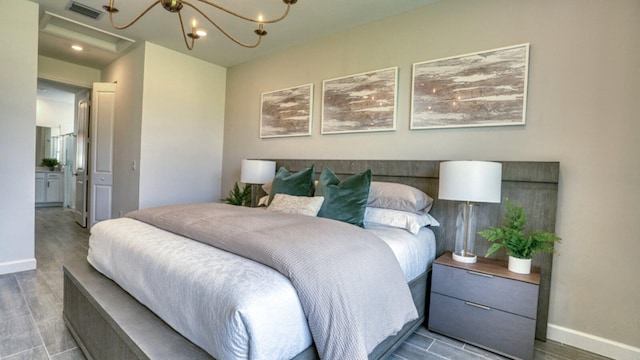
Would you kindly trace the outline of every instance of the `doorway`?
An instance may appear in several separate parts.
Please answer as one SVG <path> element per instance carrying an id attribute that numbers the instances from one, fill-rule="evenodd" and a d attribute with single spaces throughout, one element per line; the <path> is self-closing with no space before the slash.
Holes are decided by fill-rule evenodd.
<path id="1" fill-rule="evenodd" d="M 76 203 L 78 190 L 76 183 L 78 158 L 77 157 L 78 119 L 78 102 L 89 97 L 92 89 L 61 83 L 39 78 L 38 83 L 36 118 L 36 157 L 35 161 L 36 171 L 36 195 L 39 194 L 38 184 L 44 187 L 40 192 L 54 191 L 55 196 L 44 197 L 40 198 L 36 196 L 36 206 L 59 206 L 76 211 Z M 54 171 L 41 167 L 43 158 L 54 159 L 60 164 L 53 167 Z M 60 180 L 54 181 L 46 180 L 49 175 Z M 44 181 L 39 182 L 39 177 L 45 177 Z M 87 162 L 81 158 L 80 161 Z"/>

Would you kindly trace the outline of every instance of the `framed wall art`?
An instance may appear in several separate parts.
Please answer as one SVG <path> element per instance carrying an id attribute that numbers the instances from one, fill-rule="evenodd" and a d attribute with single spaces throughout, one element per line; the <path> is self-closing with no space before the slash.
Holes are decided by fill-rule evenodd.
<path id="1" fill-rule="evenodd" d="M 342 77 L 323 81 L 322 106 L 322 115 L 321 134 L 332 134 L 358 132 L 387 131 L 395 131 L 397 100 L 396 95 L 398 67 L 395 67 Z"/>
<path id="2" fill-rule="evenodd" d="M 411 116 L 410 129 L 428 129 L 462 127 L 525 125 L 529 50 L 529 43 L 414 64 L 413 70 Z"/>
<path id="3" fill-rule="evenodd" d="M 311 135 L 312 102 L 313 102 L 313 83 L 264 93 L 262 93 L 261 100 L 260 138 L 284 137 L 297 136 L 307 136 Z"/>

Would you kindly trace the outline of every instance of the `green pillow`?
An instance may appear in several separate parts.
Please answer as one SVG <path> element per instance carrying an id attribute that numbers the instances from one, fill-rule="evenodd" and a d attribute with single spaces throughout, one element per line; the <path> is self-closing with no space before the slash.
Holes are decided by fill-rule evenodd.
<path id="1" fill-rule="evenodd" d="M 323 196 L 325 199 L 321 208 L 317 216 L 334 219 L 363 227 L 363 220 L 368 198 L 372 175 L 370 170 L 352 176 L 341 182 L 340 180 L 330 168 L 324 167 L 322 170 L 315 194 L 317 196 Z"/>
<path id="2" fill-rule="evenodd" d="M 296 173 L 292 173 L 282 166 L 278 171 L 277 171 L 273 181 L 269 196 L 269 205 L 276 193 L 279 193 L 296 196 L 305 196 L 309 197 L 314 195 L 314 184 L 315 168 L 313 164 L 312 166 Z"/>

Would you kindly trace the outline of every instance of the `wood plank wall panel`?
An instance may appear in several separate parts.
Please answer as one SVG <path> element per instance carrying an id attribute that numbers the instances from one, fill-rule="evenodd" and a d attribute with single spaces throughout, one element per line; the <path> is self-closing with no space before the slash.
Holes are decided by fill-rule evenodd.
<path id="1" fill-rule="evenodd" d="M 277 168 L 284 167 L 295 172 L 314 164 L 318 175 L 324 166 L 328 166 L 342 178 L 371 168 L 374 181 L 382 181 L 403 183 L 420 189 L 435 199 L 431 214 L 442 223 L 440 227 L 432 228 L 437 238 L 437 255 L 453 250 L 455 241 L 455 222 L 458 202 L 448 201 L 438 201 L 439 161 L 432 160 L 337 160 L 276 159 Z M 559 162 L 510 162 L 503 162 L 502 199 L 508 198 L 513 202 L 524 207 L 528 219 L 527 230 L 538 229 L 544 231 L 555 232 L 559 173 Z M 541 340 L 546 340 L 549 304 L 550 282 L 552 266 L 552 254 L 539 254 L 533 258 L 533 265 L 541 268 L 541 278 L 537 318 L 536 337 Z M 501 226 L 503 221 L 504 208 L 503 204 L 480 204 L 480 209 L 477 228 L 478 232 L 490 226 Z M 483 256 L 490 245 L 485 239 L 477 236 L 475 250 L 479 256 Z M 506 260 L 507 256 L 503 250 L 490 257 Z"/>

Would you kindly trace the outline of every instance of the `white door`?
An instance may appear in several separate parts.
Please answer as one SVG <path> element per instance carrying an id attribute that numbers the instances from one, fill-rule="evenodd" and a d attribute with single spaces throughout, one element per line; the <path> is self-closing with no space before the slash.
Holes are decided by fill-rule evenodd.
<path id="1" fill-rule="evenodd" d="M 90 158 L 89 167 L 90 171 L 89 182 L 89 225 L 92 226 L 96 223 L 111 218 L 112 208 L 113 164 L 113 140 L 115 116 L 115 107 L 116 83 L 93 83 L 90 125 Z"/>
<path id="2" fill-rule="evenodd" d="M 83 227 L 87 227 L 87 220 L 88 208 L 87 204 L 88 180 L 88 174 L 87 159 L 89 146 L 88 141 L 88 133 L 90 109 L 89 94 L 88 90 L 83 93 L 78 94 L 78 105 L 76 122 L 75 127 L 76 142 L 75 151 L 75 159 L 73 173 L 75 178 L 74 187 L 75 196 L 73 201 L 74 205 L 75 217 L 76 222 Z"/>

